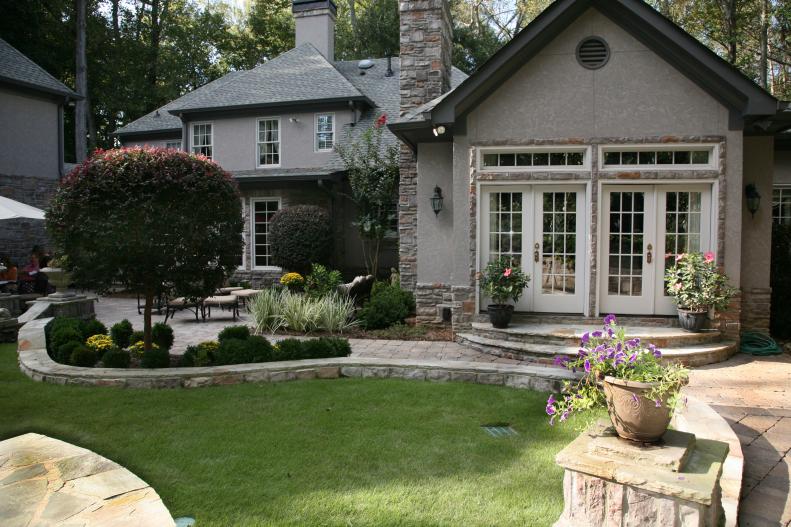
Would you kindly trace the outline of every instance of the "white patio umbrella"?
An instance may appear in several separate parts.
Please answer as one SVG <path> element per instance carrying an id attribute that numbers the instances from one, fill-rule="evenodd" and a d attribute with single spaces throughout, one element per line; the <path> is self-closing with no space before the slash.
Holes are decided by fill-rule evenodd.
<path id="1" fill-rule="evenodd" d="M 0 196 L 0 220 L 22 218 L 45 220 L 45 212 L 39 209 L 13 200 L 5 197 Z"/>

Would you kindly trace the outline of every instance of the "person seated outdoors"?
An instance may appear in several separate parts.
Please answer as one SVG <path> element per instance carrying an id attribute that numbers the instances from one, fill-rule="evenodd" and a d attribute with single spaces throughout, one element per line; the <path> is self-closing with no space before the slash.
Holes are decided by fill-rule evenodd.
<path id="1" fill-rule="evenodd" d="M 33 293 L 41 295 L 46 295 L 51 292 L 47 276 L 41 272 L 40 258 L 48 258 L 45 252 L 38 246 L 33 246 L 28 263 L 23 267 L 19 276 L 18 289 L 20 294 L 29 294 Z"/>
<path id="2" fill-rule="evenodd" d="M 18 276 L 17 267 L 10 259 L 7 255 L 0 255 L 0 268 L 5 268 L 4 270 L 0 270 L 0 292 L 16 292 L 16 285 Z"/>

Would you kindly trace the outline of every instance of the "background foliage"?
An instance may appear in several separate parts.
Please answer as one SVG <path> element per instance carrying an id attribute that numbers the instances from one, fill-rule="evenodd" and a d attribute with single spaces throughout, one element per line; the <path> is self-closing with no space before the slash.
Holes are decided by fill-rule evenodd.
<path id="1" fill-rule="evenodd" d="M 290 0 L 84 0 L 87 4 L 87 56 L 89 111 L 88 125 L 89 149 L 113 147 L 112 131 L 179 96 L 232 70 L 250 68 L 294 47 L 294 27 Z M 780 0 L 646 0 L 665 15 L 781 99 L 791 98 L 791 2 Z M 75 0 L 4 1 L 0 27 L 0 36 L 66 84 L 75 87 Z M 450 0 L 454 29 L 453 64 L 470 74 L 550 4 L 552 0 Z M 398 0 L 336 0 L 338 7 L 336 49 L 337 59 L 349 60 L 399 53 Z M 66 161 L 74 160 L 73 112 L 66 112 Z"/>

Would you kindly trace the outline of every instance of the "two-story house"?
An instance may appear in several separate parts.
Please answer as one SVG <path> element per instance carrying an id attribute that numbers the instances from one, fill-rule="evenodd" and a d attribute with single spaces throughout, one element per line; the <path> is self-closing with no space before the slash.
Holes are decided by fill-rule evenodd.
<path id="1" fill-rule="evenodd" d="M 381 58 L 359 61 L 334 61 L 334 33 L 336 6 L 332 0 L 307 1 L 294 0 L 293 11 L 296 21 L 296 48 L 250 70 L 232 72 L 175 100 L 118 130 L 117 135 L 124 146 L 145 145 L 182 149 L 209 157 L 231 173 L 239 184 L 246 218 L 244 235 L 245 249 L 238 276 L 250 279 L 257 284 L 279 277 L 281 270 L 271 261 L 267 226 L 273 214 L 281 208 L 298 204 L 317 204 L 331 211 L 335 228 L 335 265 L 349 272 L 357 272 L 364 266 L 360 238 L 354 225 L 355 209 L 350 200 L 343 164 L 335 149 L 336 144 L 356 138 L 383 114 L 394 120 L 399 112 L 399 58 Z M 394 234 L 383 255 L 381 268 L 397 267 Z M 397 139 L 385 129 L 385 140 L 391 144 Z M 466 76 L 454 70 L 454 80 L 458 83 Z"/>
<path id="2" fill-rule="evenodd" d="M 0 129 L 0 195 L 36 207 L 45 209 L 64 171 L 63 120 L 64 105 L 77 99 L 78 95 L 5 41 L 0 38 Z M 48 245 L 43 222 L 39 220 L 5 220 L 0 229 L 0 251 L 8 255 L 14 263 L 20 264 L 25 262 L 33 245 Z"/>

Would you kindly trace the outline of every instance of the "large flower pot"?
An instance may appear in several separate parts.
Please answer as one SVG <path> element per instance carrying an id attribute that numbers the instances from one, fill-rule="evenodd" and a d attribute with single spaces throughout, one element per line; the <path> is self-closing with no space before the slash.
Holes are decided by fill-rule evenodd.
<path id="1" fill-rule="evenodd" d="M 514 309 L 514 305 L 496 304 L 489 304 L 487 309 L 492 327 L 501 329 L 507 328 L 511 320 Z"/>
<path id="2" fill-rule="evenodd" d="M 671 412 L 667 405 L 667 397 L 657 406 L 655 401 L 645 397 L 654 387 L 655 383 L 647 383 L 625 380 L 606 376 L 602 383 L 607 402 L 608 412 L 616 431 L 620 437 L 645 443 L 651 443 L 659 441 L 667 429 L 671 419 Z"/>
<path id="3" fill-rule="evenodd" d="M 687 331 L 696 333 L 702 330 L 708 315 L 708 310 L 700 311 L 694 311 L 677 308 L 680 327 Z"/>

